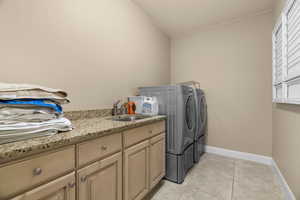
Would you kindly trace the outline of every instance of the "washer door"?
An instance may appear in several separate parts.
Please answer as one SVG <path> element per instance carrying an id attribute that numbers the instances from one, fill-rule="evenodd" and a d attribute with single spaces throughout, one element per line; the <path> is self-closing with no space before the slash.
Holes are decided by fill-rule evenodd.
<path id="1" fill-rule="evenodd" d="M 207 106 L 205 96 L 203 96 L 205 95 L 201 96 L 200 101 L 200 112 L 201 128 L 201 133 L 206 126 L 207 120 Z"/>
<path id="2" fill-rule="evenodd" d="M 193 95 L 190 95 L 187 100 L 186 102 L 185 119 L 188 130 L 193 131 L 195 130 L 196 119 L 195 108 L 195 100 Z"/>

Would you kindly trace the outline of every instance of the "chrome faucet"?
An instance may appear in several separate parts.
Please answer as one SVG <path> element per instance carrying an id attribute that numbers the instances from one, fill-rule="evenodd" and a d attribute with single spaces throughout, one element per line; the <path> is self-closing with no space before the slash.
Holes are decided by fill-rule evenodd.
<path id="1" fill-rule="evenodd" d="M 112 113 L 113 116 L 118 115 L 119 111 L 119 110 L 118 106 L 121 101 L 122 100 L 119 100 L 117 101 L 113 104 Z"/>
<path id="2" fill-rule="evenodd" d="M 116 101 L 113 105 L 112 112 L 112 114 L 113 116 L 127 114 L 127 103 L 125 103 L 120 106 L 119 105 L 121 102 L 121 100 Z"/>

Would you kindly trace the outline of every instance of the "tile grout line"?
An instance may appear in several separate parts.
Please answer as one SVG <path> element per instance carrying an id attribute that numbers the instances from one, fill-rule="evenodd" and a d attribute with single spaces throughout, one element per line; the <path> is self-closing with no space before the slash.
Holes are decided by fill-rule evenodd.
<path id="1" fill-rule="evenodd" d="M 232 200 L 233 200 L 234 194 L 234 187 L 235 183 L 236 169 L 236 160 L 234 160 L 234 172 L 232 186 L 231 199 Z"/>

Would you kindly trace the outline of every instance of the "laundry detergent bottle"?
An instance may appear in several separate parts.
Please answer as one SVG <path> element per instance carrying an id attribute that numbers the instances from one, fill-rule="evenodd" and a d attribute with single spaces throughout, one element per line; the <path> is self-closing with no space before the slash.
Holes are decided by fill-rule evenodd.
<path id="1" fill-rule="evenodd" d="M 156 97 L 146 97 L 143 102 L 142 111 L 143 114 L 148 115 L 152 115 L 150 116 L 157 115 L 158 115 L 159 111 L 158 106 L 158 102 Z"/>

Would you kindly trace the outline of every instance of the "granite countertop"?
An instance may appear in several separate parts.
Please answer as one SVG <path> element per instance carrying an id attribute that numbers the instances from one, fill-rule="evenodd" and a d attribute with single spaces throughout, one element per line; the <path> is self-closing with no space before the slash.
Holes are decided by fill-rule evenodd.
<path id="1" fill-rule="evenodd" d="M 69 145 L 74 144 L 87 140 L 110 134 L 112 133 L 119 132 L 132 128 L 148 124 L 166 119 L 166 116 L 155 116 L 148 118 L 140 120 L 128 122 L 115 121 L 111 120 L 111 116 L 104 117 L 80 118 L 71 121 L 74 127 L 73 131 L 59 133 L 55 135 L 42 137 L 0 145 L 0 164 L 2 164 L 13 160 L 20 159 L 27 156 L 47 151 L 61 147 Z"/>

